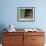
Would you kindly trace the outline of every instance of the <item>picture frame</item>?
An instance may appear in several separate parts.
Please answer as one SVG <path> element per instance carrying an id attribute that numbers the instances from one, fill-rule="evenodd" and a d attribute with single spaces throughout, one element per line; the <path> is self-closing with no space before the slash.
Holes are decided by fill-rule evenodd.
<path id="1" fill-rule="evenodd" d="M 35 7 L 18 7 L 17 10 L 17 21 L 26 22 L 30 22 L 35 21 Z"/>

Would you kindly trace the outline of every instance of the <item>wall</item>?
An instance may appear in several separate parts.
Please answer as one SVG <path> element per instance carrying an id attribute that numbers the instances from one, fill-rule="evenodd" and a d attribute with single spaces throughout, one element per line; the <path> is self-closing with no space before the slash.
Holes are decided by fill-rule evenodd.
<path id="1" fill-rule="evenodd" d="M 1 11 L 0 20 L 0 24 L 4 24 L 6 26 L 10 24 L 12 24 L 17 28 L 30 28 L 28 27 L 32 28 L 31 27 L 35 28 L 40 26 L 41 27 L 46 28 L 46 5 L 45 7 L 46 1 L 44 0 L 19 0 L 21 1 L 17 0 L 1 0 Z M 17 7 L 35 7 L 35 22 L 17 22 Z"/>

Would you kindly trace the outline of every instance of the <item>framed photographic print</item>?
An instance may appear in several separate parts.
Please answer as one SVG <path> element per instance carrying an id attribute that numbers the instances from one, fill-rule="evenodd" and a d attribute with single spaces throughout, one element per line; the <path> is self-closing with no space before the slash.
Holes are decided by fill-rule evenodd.
<path id="1" fill-rule="evenodd" d="M 26 22 L 27 21 L 28 22 L 35 21 L 35 7 L 18 7 L 17 10 L 17 20 L 19 21 Z"/>

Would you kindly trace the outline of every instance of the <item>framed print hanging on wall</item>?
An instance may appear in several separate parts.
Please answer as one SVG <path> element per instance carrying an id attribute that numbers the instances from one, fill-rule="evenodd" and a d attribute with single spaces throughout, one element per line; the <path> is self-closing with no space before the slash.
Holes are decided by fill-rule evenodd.
<path id="1" fill-rule="evenodd" d="M 35 7 L 18 7 L 17 10 L 17 21 L 28 22 L 36 21 L 35 20 Z"/>

